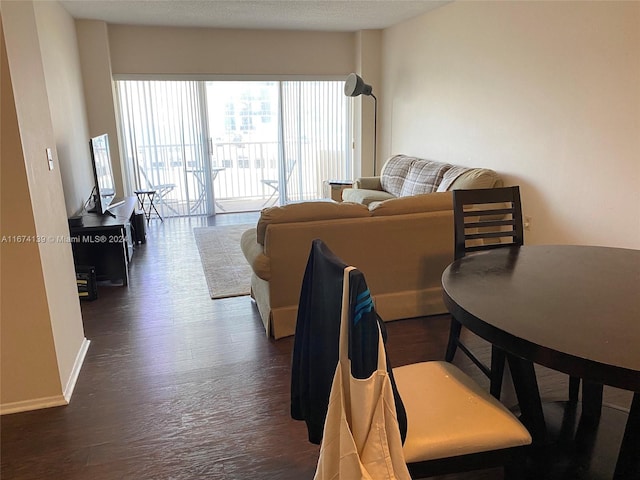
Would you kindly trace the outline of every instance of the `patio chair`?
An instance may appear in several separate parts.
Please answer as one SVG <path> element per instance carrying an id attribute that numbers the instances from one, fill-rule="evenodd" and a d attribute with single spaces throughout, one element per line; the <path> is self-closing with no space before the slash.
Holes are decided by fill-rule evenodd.
<path id="1" fill-rule="evenodd" d="M 262 179 L 261 182 L 262 183 L 273 190 L 271 194 L 267 200 L 262 204 L 266 206 L 272 199 L 276 198 L 274 205 L 277 201 L 276 197 L 279 193 L 280 185 L 280 179 Z M 288 183 L 298 161 L 294 160 L 293 161 L 287 162 L 287 166 L 285 176 L 285 183 Z"/>
<path id="2" fill-rule="evenodd" d="M 143 168 L 139 167 L 138 170 L 146 185 L 147 186 L 140 186 L 140 189 L 149 190 L 155 191 L 155 204 L 163 205 L 167 208 L 171 210 L 176 214 L 179 213 L 173 208 L 165 201 L 165 197 L 171 193 L 176 187 L 176 185 L 172 183 L 166 183 L 156 184 L 151 181 Z"/>

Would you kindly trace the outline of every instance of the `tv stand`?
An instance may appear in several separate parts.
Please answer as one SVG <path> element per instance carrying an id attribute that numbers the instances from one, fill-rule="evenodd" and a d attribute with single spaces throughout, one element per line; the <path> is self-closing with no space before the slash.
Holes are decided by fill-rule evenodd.
<path id="1" fill-rule="evenodd" d="M 100 215 L 94 212 L 81 211 L 77 215 L 82 217 L 82 225 L 70 226 L 70 233 L 75 266 L 94 266 L 97 280 L 109 280 L 113 282 L 120 282 L 125 286 L 129 284 L 128 267 L 133 255 L 133 238 L 132 225 L 134 218 L 137 199 L 133 197 L 126 197 L 122 202 L 111 207 L 107 215 Z"/>

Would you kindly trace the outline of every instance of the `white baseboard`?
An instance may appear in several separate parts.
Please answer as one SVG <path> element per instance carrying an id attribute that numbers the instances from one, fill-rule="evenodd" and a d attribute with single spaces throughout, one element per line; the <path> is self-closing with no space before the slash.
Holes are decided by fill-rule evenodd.
<path id="1" fill-rule="evenodd" d="M 52 396 L 26 400 L 22 401 L 0 404 L 0 415 L 17 413 L 34 410 L 54 407 L 68 405 L 78 378 L 80 371 L 90 344 L 90 341 L 84 338 L 75 360 L 73 368 L 63 394 Z"/>
<path id="2" fill-rule="evenodd" d="M 57 395 L 55 396 L 45 397 L 15 402 L 0 404 L 0 415 L 3 415 L 17 413 L 34 410 L 60 406 L 67 405 L 68 402 L 63 395 Z"/>
<path id="3" fill-rule="evenodd" d="M 66 386 L 63 392 L 64 399 L 66 400 L 67 404 L 70 402 L 78 377 L 88 350 L 90 343 L 88 339 L 84 338 L 81 346 L 76 357 L 72 371 Z"/>

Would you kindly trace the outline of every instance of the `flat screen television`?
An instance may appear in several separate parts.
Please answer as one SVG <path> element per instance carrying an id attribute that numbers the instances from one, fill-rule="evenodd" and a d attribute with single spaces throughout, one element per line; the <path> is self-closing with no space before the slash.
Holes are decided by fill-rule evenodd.
<path id="1" fill-rule="evenodd" d="M 95 203 L 95 212 L 101 215 L 112 213 L 107 210 L 115 197 L 115 187 L 110 154 L 108 134 L 103 134 L 90 139 L 89 143 L 94 174 L 95 188 L 94 205 Z"/>

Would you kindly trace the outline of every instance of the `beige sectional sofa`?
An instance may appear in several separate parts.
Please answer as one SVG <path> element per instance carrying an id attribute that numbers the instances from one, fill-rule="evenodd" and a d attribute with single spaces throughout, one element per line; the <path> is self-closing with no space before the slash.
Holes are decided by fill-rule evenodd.
<path id="1" fill-rule="evenodd" d="M 453 222 L 452 199 L 450 191 L 434 192 L 365 203 L 347 202 L 338 203 L 329 201 L 299 203 L 264 209 L 257 226 L 244 232 L 241 242 L 242 250 L 253 271 L 251 283 L 252 293 L 267 333 L 277 339 L 294 334 L 302 278 L 313 239 L 320 238 L 344 261 L 359 268 L 365 275 L 379 314 L 385 321 L 445 313 L 441 292 L 441 274 L 453 258 Z M 450 182 L 449 188 L 483 188 L 501 185 L 501 181 L 494 171 L 482 169 L 472 169 L 475 173 L 467 176 L 466 182 Z M 471 170 L 465 169 L 459 176 Z"/>

